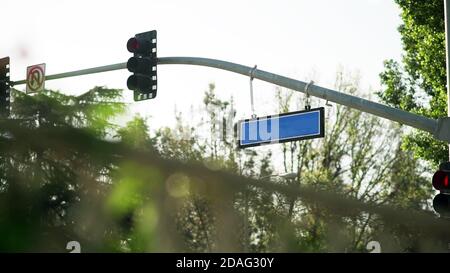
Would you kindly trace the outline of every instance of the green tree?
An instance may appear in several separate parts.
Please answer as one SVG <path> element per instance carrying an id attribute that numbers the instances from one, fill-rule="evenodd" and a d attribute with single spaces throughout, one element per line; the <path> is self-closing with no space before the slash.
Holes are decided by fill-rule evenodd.
<path id="1" fill-rule="evenodd" d="M 155 148 L 154 138 L 153 140 L 149 134 L 149 128 L 147 124 L 147 119 L 141 117 L 137 115 L 130 121 L 126 123 L 125 127 L 118 128 L 116 137 L 131 147 L 137 149 L 141 149 L 147 151 Z"/>
<path id="2" fill-rule="evenodd" d="M 417 210 L 427 209 L 430 192 L 428 180 L 421 175 L 426 169 L 421 167 L 421 162 L 399 148 L 402 132 L 400 128 L 382 121 L 377 118 L 337 105 L 328 109 L 326 137 L 322 140 L 305 141 L 282 144 L 280 154 L 274 145 L 266 154 L 260 147 L 243 150 L 239 150 L 234 146 L 236 141 L 225 141 L 222 134 L 216 134 L 224 128 L 217 125 L 226 124 L 222 119 L 227 116 L 226 111 L 232 108 L 232 100 L 228 103 L 218 98 L 214 91 L 215 85 L 210 85 L 203 102 L 205 106 L 215 107 L 205 107 L 206 121 L 200 125 L 191 125 L 188 120 L 182 120 L 180 115 L 175 129 L 165 128 L 166 132 L 178 131 L 179 133 L 166 134 L 163 147 L 160 151 L 163 156 L 179 158 L 185 161 L 189 158 L 193 160 L 201 160 L 213 169 L 223 169 L 249 177 L 271 180 L 289 186 L 309 186 L 321 190 L 342 194 L 373 205 L 389 204 L 390 206 Z M 365 251 L 365 244 L 384 227 L 376 215 L 368 213 L 356 214 L 343 218 L 334 214 L 322 206 L 320 202 L 306 202 L 277 193 L 270 193 L 255 187 L 249 186 L 234 195 L 234 207 L 241 220 L 239 225 L 242 251 Z M 206 197 L 190 196 L 178 217 L 180 230 L 192 251 L 209 251 L 214 250 L 216 215 Z M 302 108 L 303 99 L 299 98 L 294 92 L 279 89 L 276 96 L 280 113 Z M 336 88 L 342 92 L 353 94 L 358 93 L 358 80 L 349 78 L 342 73 L 338 73 Z M 300 175 L 295 179 L 279 179 L 271 173 L 296 172 Z M 191 137 L 182 141 L 172 137 L 187 131 Z M 406 243 L 393 249 L 413 249 Z M 273 157 L 284 159 L 273 164 Z M 205 126 L 205 130 L 201 131 L 201 126 Z M 230 169 L 226 166 L 237 166 Z M 204 212 L 203 219 L 200 212 Z"/>
<path id="3" fill-rule="evenodd" d="M 177 122 L 173 128 L 166 127 L 150 132 L 146 120 L 137 116 L 121 128 L 113 124 L 114 117 L 124 108 L 118 97 L 120 90 L 96 88 L 79 98 L 48 91 L 44 94 L 31 97 L 24 94 L 16 94 L 13 120 L 1 121 L 0 139 L 1 163 L 0 193 L 0 251 L 65 251 L 64 246 L 68 241 L 79 240 L 84 251 L 192 251 L 196 252 L 229 251 L 265 252 L 270 251 L 365 251 L 365 245 L 369 240 L 378 239 L 391 251 L 421 251 L 432 248 L 436 240 L 424 240 L 422 234 L 434 235 L 405 221 L 405 215 L 411 215 L 423 225 L 436 224 L 432 218 L 417 218 L 414 210 L 421 211 L 427 208 L 430 188 L 421 175 L 420 162 L 399 148 L 400 128 L 389 126 L 376 118 L 339 106 L 328 109 L 326 138 L 243 150 L 237 149 L 233 131 L 236 116 L 232 99 L 225 101 L 216 96 L 213 84 L 205 93 L 203 119 L 196 125 L 193 119 L 186 121 L 181 113 L 176 116 Z M 302 108 L 301 99 L 291 92 L 283 90 L 278 95 L 280 112 L 290 111 L 293 103 L 298 103 L 294 109 Z M 357 82 L 345 80 L 339 73 L 336 88 L 347 93 L 357 93 Z M 298 178 L 285 179 L 273 175 L 285 171 L 298 171 Z M 408 209 L 407 213 L 386 212 L 385 206 Z"/>
<path id="4" fill-rule="evenodd" d="M 395 107 L 420 114 L 428 117 L 437 118 L 447 116 L 446 67 L 444 21 L 444 2 L 440 0 L 419 1 L 413 0 L 394 0 L 400 6 L 403 23 L 399 28 L 402 39 L 404 53 L 401 65 L 395 60 L 385 60 L 385 71 L 379 75 L 385 88 L 378 94 L 382 101 Z M 415 155 L 437 165 L 448 158 L 448 145 L 435 139 L 428 133 L 416 130 L 404 137 L 403 148 L 413 151 Z"/>
<path id="5" fill-rule="evenodd" d="M 0 192 L 2 208 L 9 208 L 1 210 L 0 222 L 0 248 L 12 251 L 35 251 L 42 248 L 51 241 L 52 236 L 59 237 L 68 241 L 78 238 L 76 225 L 80 223 L 77 215 L 71 214 L 70 208 L 82 204 L 86 206 L 95 206 L 96 198 L 91 197 L 103 195 L 110 181 L 109 175 L 113 168 L 105 159 L 94 158 L 88 153 L 75 150 L 53 149 L 49 148 L 45 149 L 26 143 L 22 143 L 12 152 L 5 152 L 1 154 L 2 185 Z M 114 118 L 125 110 L 125 106 L 121 101 L 121 90 L 96 87 L 78 97 L 64 95 L 55 91 L 47 90 L 34 96 L 30 96 L 18 91 L 13 91 L 12 118 L 15 127 L 25 130 L 39 129 L 48 131 L 57 130 L 63 132 L 69 128 L 77 128 L 82 129 L 94 138 L 107 138 L 117 127 L 113 122 Z M 48 252 L 62 246 L 47 245 Z M 9 132 L 2 129 L 1 133 L 2 137 L 7 139 Z M 34 233 L 34 245 L 28 241 Z M 41 143 L 47 143 L 48 139 L 40 139 Z M 8 207 L 8 202 L 15 205 Z M 83 140 L 72 139 L 76 142 Z"/>
<path id="6" fill-rule="evenodd" d="M 428 203 L 431 193 L 428 179 L 422 176 L 426 170 L 419 160 L 413 158 L 412 154 L 401 150 L 399 146 L 402 130 L 395 125 L 366 114 L 335 104 L 332 108 L 327 108 L 327 123 L 325 137 L 318 140 L 294 142 L 281 145 L 283 160 L 282 168 L 287 172 L 297 172 L 298 176 L 294 183 L 298 185 L 307 185 L 318 189 L 342 194 L 375 205 L 389 204 L 391 206 L 418 210 L 429 209 Z M 282 194 L 276 202 L 284 205 L 278 208 L 278 212 L 288 216 L 292 224 L 294 242 L 290 247 L 307 251 L 364 251 L 365 245 L 376 230 L 380 229 L 379 222 L 376 216 L 371 214 L 357 214 L 344 218 L 337 217 L 321 205 L 314 202 L 305 203 L 300 200 L 286 198 Z M 304 100 L 288 90 L 279 90 L 277 96 L 280 113 L 290 111 L 303 107 Z M 339 92 L 358 94 L 358 78 L 338 72 L 335 87 Z"/>

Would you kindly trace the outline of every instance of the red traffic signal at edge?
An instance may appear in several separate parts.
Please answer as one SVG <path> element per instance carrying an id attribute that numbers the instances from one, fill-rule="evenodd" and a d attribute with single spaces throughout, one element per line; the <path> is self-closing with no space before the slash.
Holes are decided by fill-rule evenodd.
<path id="1" fill-rule="evenodd" d="M 441 191 L 450 191 L 450 187 L 449 180 L 450 172 L 439 170 L 433 175 L 432 184 L 435 189 Z"/>

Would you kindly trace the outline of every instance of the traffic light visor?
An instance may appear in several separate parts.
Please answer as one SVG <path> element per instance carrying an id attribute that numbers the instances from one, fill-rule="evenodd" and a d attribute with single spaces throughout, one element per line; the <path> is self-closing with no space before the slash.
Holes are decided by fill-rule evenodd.
<path id="1" fill-rule="evenodd" d="M 435 211 L 443 216 L 448 217 L 450 213 L 450 195 L 444 194 L 441 193 L 441 194 L 436 195 L 434 199 L 433 200 L 433 207 Z"/>
<path id="2" fill-rule="evenodd" d="M 127 81 L 127 85 L 128 89 L 137 91 L 142 92 L 143 92 L 150 90 L 151 92 L 152 88 L 152 81 L 150 78 L 143 76 L 136 75 L 131 75 L 128 79 Z"/>
<path id="3" fill-rule="evenodd" d="M 127 69 L 131 72 L 145 74 L 151 74 L 153 70 L 152 69 L 153 66 L 156 66 L 156 60 L 148 58 L 144 58 L 132 57 L 128 60 L 127 65 Z"/>

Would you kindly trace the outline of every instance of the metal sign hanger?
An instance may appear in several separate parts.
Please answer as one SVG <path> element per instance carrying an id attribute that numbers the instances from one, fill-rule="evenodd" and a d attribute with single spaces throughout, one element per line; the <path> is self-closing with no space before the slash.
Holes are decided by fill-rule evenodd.
<path id="1" fill-rule="evenodd" d="M 251 114 L 252 119 L 256 119 L 257 117 L 257 115 L 255 113 L 254 102 L 253 89 L 253 85 L 254 73 L 257 68 L 257 65 L 255 65 L 250 71 L 250 94 L 251 106 L 252 116 Z"/>

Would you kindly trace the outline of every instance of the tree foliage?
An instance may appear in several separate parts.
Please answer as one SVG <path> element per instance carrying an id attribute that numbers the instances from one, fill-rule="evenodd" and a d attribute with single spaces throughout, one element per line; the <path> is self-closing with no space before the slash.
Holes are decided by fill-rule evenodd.
<path id="1" fill-rule="evenodd" d="M 411 111 L 428 117 L 437 118 L 447 116 L 446 66 L 444 12 L 444 2 L 440 0 L 421 1 L 409 0 L 395 0 L 402 10 L 401 16 L 404 23 L 398 28 L 402 38 L 404 54 L 401 64 L 394 60 L 385 60 L 385 71 L 379 75 L 385 89 L 378 94 L 381 100 L 388 104 L 407 111 Z M 434 139 L 430 134 L 419 131 L 414 131 L 406 137 L 403 144 L 405 149 L 414 151 L 415 155 L 431 162 L 437 165 L 448 158 L 448 145 Z"/>
<path id="2" fill-rule="evenodd" d="M 326 138 L 243 150 L 237 148 L 234 129 L 237 115 L 232 98 L 225 100 L 215 94 L 215 85 L 210 84 L 205 94 L 199 119 L 187 118 L 181 113 L 177 114 L 175 127 L 151 128 L 151 121 L 137 115 L 123 126 L 114 125 L 117 115 L 124 111 L 125 105 L 120 102 L 120 90 L 97 87 L 79 97 L 68 96 L 49 90 L 36 96 L 14 93 L 13 115 L 10 120 L 0 121 L 0 157 L 1 171 L 0 183 L 0 251 L 65 251 L 65 244 L 70 241 L 80 241 L 83 251 L 154 252 L 178 251 L 199 252 L 233 251 L 264 252 L 276 251 L 329 252 L 364 252 L 368 240 L 380 240 L 386 251 L 435 251 L 440 249 L 439 241 L 448 229 L 428 211 L 429 188 L 420 168 L 420 162 L 399 148 L 400 130 L 373 117 L 339 106 L 328 108 Z M 280 89 L 276 97 L 279 112 L 301 109 L 303 100 L 291 91 Z M 340 91 L 355 94 L 358 89 L 357 81 L 347 79 L 339 73 L 336 86 Z M 283 172 L 297 172 L 297 176 L 286 179 L 277 175 Z"/>

